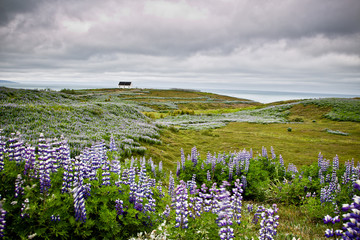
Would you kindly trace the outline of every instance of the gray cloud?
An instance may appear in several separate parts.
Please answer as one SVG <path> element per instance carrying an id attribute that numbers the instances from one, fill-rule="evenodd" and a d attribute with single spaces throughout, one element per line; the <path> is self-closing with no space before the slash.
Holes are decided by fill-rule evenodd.
<path id="1" fill-rule="evenodd" d="M 38 6 L 44 1 L 40 0 L 28 0 L 24 1 L 20 0 L 1 0 L 0 3 L 0 26 L 5 25 L 6 25 L 15 18 L 17 14 L 29 13 L 34 12 L 36 11 Z"/>
<path id="2" fill-rule="evenodd" d="M 158 78 L 160 82 L 177 82 L 195 81 L 205 84 L 217 81 L 235 85 L 251 82 L 261 84 L 265 82 L 278 86 L 314 82 L 318 85 L 324 84 L 328 86 L 342 84 L 352 90 L 359 90 L 360 78 L 360 1 L 356 0 L 305 0 L 301 1 L 261 0 L 257 1 L 243 0 L 152 1 L 106 0 L 102 1 L 90 0 L 79 1 L 59 0 L 44 1 L 40 0 L 16 1 L 1 0 L 0 11 L 0 76 L 3 79 L 27 81 L 29 74 L 56 81 L 60 78 L 95 79 L 94 76 L 111 81 L 117 77 L 142 80 Z"/>

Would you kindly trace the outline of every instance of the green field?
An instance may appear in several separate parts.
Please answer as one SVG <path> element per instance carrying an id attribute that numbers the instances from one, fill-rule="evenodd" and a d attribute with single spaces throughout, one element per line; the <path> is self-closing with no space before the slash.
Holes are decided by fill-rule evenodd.
<path id="1" fill-rule="evenodd" d="M 190 159 L 192 149 L 196 146 L 199 161 L 205 161 L 209 153 L 215 157 L 225 156 L 227 160 L 244 149 L 253 153 L 253 169 L 242 172 L 247 174 L 253 193 L 246 192 L 243 204 L 267 205 L 278 203 L 280 220 L 278 231 L 278 239 L 291 239 L 295 237 L 303 239 L 322 239 L 326 228 L 321 219 L 328 209 L 329 205 L 321 205 L 317 195 L 317 203 L 306 202 L 304 186 L 320 194 L 320 189 L 327 187 L 326 183 L 318 184 L 318 153 L 332 162 L 334 157 L 338 156 L 341 168 L 337 173 L 340 180 L 344 170 L 344 163 L 353 159 L 357 164 L 360 154 L 360 99 L 310 99 L 263 104 L 249 100 L 189 90 L 121 89 L 64 90 L 60 91 L 11 89 L 0 87 L 0 125 L 2 139 L 9 139 L 15 136 L 11 134 L 19 131 L 20 139 L 36 147 L 42 132 L 49 144 L 57 145 L 56 141 L 63 135 L 69 144 L 72 158 L 100 142 L 108 149 L 113 139 L 118 150 L 108 154 L 110 161 L 119 160 L 123 168 L 127 168 L 134 159 L 152 159 L 151 164 L 163 164 L 165 170 L 175 173 L 177 165 L 181 160 L 181 148 Z M 116 217 L 112 204 L 118 193 L 117 187 L 102 188 L 96 185 L 93 191 L 101 197 L 90 198 L 87 202 L 91 215 L 100 214 L 102 223 L 107 225 L 103 233 L 91 219 L 84 226 L 74 220 L 64 228 L 47 228 L 45 217 L 37 216 L 41 221 L 39 228 L 31 227 L 41 234 L 66 234 L 73 231 L 84 238 L 96 230 L 96 236 L 108 237 L 117 232 L 125 231 L 114 223 L 110 223 L 107 217 Z M 306 179 L 302 182 L 303 172 L 270 178 L 274 172 L 270 158 L 262 156 L 263 146 L 269 153 L 272 147 L 277 155 L 276 162 L 282 155 L 286 167 L 292 163 L 305 172 Z M 251 214 L 243 213 L 244 226 L 236 229 L 239 239 L 255 237 L 259 227 L 251 224 Z M 13 184 L 17 175 L 13 170 L 19 167 L 7 160 L 11 155 L 0 150 L 6 159 L 5 166 L 9 169 L 2 176 L 2 181 Z M 199 174 L 200 183 L 205 177 L 205 172 L 193 166 L 192 170 L 184 170 L 176 181 L 182 179 L 189 181 L 194 173 Z M 44 201 L 42 211 L 50 216 L 50 209 L 62 204 L 62 197 L 72 205 L 72 196 L 59 195 L 59 202 L 53 203 Z M 211 225 L 214 217 L 206 215 L 208 220 L 193 223 L 196 228 L 207 230 Z M 168 189 L 169 182 L 168 173 L 155 176 L 162 188 Z M 230 165 L 217 169 L 219 176 L 213 176 L 213 181 L 225 178 Z M 348 201 L 350 188 L 338 195 L 339 204 Z M 8 194 L 13 191 L 12 187 L 1 185 L 1 194 Z M 191 231 L 187 233 L 175 232 L 177 239 L 187 239 Z M 6 202 L 7 211 L 20 211 L 20 207 L 12 206 Z M 57 185 L 61 186 L 61 175 L 57 174 L 54 178 Z M 109 216 L 103 215 L 97 207 L 100 201 L 104 210 Z M 137 226 L 129 232 L 125 229 L 127 237 L 137 232 Z M 64 206 L 64 215 L 70 217 L 73 213 Z M 32 190 L 28 188 L 34 199 L 41 201 Z M 28 225 L 38 224 L 37 220 L 30 219 Z M 258 171 L 264 177 L 253 175 L 251 171 Z M 330 176 L 331 167 L 323 172 Z M 15 234 L 17 227 L 13 227 L 11 234 Z M 10 148 L 11 143 L 2 145 Z M 308 177 L 315 179 L 312 184 Z M 191 159 L 186 162 L 191 167 Z M 161 203 L 161 208 L 165 208 L 165 203 Z M 60 194 L 56 189 L 53 194 Z M 205 167 L 211 168 L 206 162 Z M 263 167 L 259 161 L 264 161 Z M 169 196 L 164 201 L 169 202 Z M 76 223 L 76 229 L 71 225 Z M 169 229 L 174 226 L 169 223 Z"/>
<path id="2" fill-rule="evenodd" d="M 64 90 L 59 92 L 0 88 L 1 117 L 0 126 L 7 134 L 19 131 L 27 139 L 36 139 L 39 130 L 49 137 L 59 137 L 63 133 L 74 146 L 88 146 L 93 142 L 103 139 L 107 142 L 112 134 L 118 142 L 133 138 L 136 146 L 146 146 L 145 156 L 152 157 L 158 161 L 162 160 L 166 167 L 173 168 L 180 157 L 180 149 L 189 152 L 195 145 L 204 156 L 209 152 L 249 150 L 260 153 L 263 146 L 269 149 L 273 147 L 277 154 L 281 154 L 286 162 L 300 166 L 315 162 L 320 151 L 329 160 L 338 155 L 341 163 L 354 158 L 357 162 L 360 155 L 360 99 L 327 99 L 281 102 L 266 105 L 244 99 L 188 90 L 122 89 Z M 147 136 L 163 143 L 153 145 L 154 141 L 147 141 L 138 136 Z M 139 151 L 133 150 L 134 154 L 144 153 L 143 148 Z M 135 124 L 135 120 L 143 121 L 141 125 Z M 161 123 L 170 121 L 170 125 L 161 125 Z M 270 106 L 274 109 L 266 110 Z"/>

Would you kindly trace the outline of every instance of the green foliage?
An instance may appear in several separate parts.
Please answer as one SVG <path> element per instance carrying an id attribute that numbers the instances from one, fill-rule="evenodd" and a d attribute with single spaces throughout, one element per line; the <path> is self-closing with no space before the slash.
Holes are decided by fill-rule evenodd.
<path id="1" fill-rule="evenodd" d="M 246 199 L 250 199 L 259 201 L 263 201 L 267 198 L 269 198 L 266 193 L 270 185 L 270 181 L 275 181 L 282 180 L 284 176 L 284 170 L 279 163 L 273 161 L 265 157 L 262 157 L 255 160 L 252 160 L 250 165 L 249 170 L 246 175 L 247 181 L 247 186 L 244 195 Z"/>
<path id="2" fill-rule="evenodd" d="M 205 212 L 200 216 L 202 217 L 190 218 L 188 223 L 189 227 L 185 229 L 175 227 L 175 222 L 169 225 L 169 239 L 176 239 L 183 240 L 192 239 L 196 240 L 209 239 L 219 239 L 218 232 L 219 228 L 216 223 L 217 216 L 211 212 Z"/>
<path id="3" fill-rule="evenodd" d="M 73 94 L 71 95 L 79 94 L 73 89 L 69 89 L 63 88 L 65 89 L 61 89 L 60 92 L 68 94 Z"/>
<path id="4" fill-rule="evenodd" d="M 320 99 L 308 100 L 303 102 L 304 105 L 313 104 L 314 104 L 321 107 L 331 107 L 331 111 L 325 115 L 326 118 L 337 121 L 347 121 L 360 122 L 360 114 L 359 116 L 360 108 L 360 100 L 355 98 L 351 99 L 331 98 L 328 98 L 324 99 Z"/>
<path id="5" fill-rule="evenodd" d="M 26 239 L 33 234 L 40 239 L 88 239 L 92 238 L 97 239 L 127 239 L 139 232 L 145 232 L 157 227 L 162 217 L 160 213 L 165 209 L 166 204 L 169 204 L 169 197 L 163 197 L 157 188 L 153 188 L 153 196 L 157 203 L 157 211 L 152 214 L 140 212 L 134 208 L 134 204 L 129 202 L 129 186 L 123 184 L 118 187 L 114 184 L 107 186 L 102 186 L 99 180 L 92 181 L 86 180 L 86 184 L 91 184 L 91 189 L 90 196 L 86 197 L 85 205 L 87 213 L 87 217 L 86 222 L 76 221 L 74 217 L 74 198 L 72 193 L 63 193 L 60 191 L 63 180 L 63 169 L 59 168 L 57 172 L 51 174 L 51 187 L 48 192 L 40 193 L 39 186 L 39 179 L 23 175 L 24 167 L 24 163 L 18 164 L 14 161 L 10 161 L 5 157 L 4 166 L 4 170 L 0 172 L 0 177 L 1 181 L 0 188 L 1 200 L 4 200 L 3 208 L 7 210 L 6 223 L 5 239 Z M 14 194 L 14 188 L 16 179 L 18 175 L 22 175 L 23 181 L 24 195 L 21 194 L 16 198 Z M 115 205 L 115 199 L 123 200 L 124 204 L 125 214 L 119 217 L 116 212 Z M 119 176 L 111 173 L 111 182 L 119 181 Z M 51 221 L 51 216 L 59 216 L 61 221 Z M 158 179 L 163 179 L 164 173 L 157 171 Z M 97 173 L 98 178 L 101 179 L 102 170 L 100 168 Z M 147 204 L 146 198 L 142 204 Z"/>
<path id="6" fill-rule="evenodd" d="M 308 216 L 308 218 L 314 221 L 321 222 L 324 217 L 330 213 L 331 215 L 334 211 L 334 207 L 333 204 L 329 202 L 323 203 L 321 203 L 319 198 L 313 197 L 307 197 L 309 198 L 305 198 L 301 206 L 302 211 Z"/>

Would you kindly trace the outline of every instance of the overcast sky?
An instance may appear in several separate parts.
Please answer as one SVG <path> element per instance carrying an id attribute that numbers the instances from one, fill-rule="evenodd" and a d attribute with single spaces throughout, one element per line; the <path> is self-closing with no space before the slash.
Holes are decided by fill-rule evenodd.
<path id="1" fill-rule="evenodd" d="M 133 81 L 134 85 L 140 87 L 162 87 L 246 89 L 360 94 L 360 0 L 354 0 L 169 0 L 165 1 L 147 0 L 0 0 L 0 79 L 21 82 L 60 82 L 68 85 L 75 83 L 93 84 L 100 83 L 105 86 L 116 86 L 118 81 Z"/>

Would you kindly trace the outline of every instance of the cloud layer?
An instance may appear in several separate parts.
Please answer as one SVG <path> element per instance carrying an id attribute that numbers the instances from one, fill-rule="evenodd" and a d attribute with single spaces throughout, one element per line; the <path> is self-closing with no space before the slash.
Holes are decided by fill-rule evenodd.
<path id="1" fill-rule="evenodd" d="M 67 81 L 72 82 L 101 81 L 109 83 L 119 80 L 132 80 L 139 86 L 148 86 L 149 82 L 171 87 L 187 87 L 191 82 L 195 86 L 212 87 L 221 82 L 225 88 L 239 87 L 244 88 L 314 91 L 360 93 L 360 0 L 320 0 L 316 1 L 304 0 L 261 0 L 257 1 L 243 0 L 139 0 L 135 1 L 125 0 L 85 0 L 81 1 L 59 0 L 3 0 L 0 10 L 0 79 L 20 81 Z"/>

